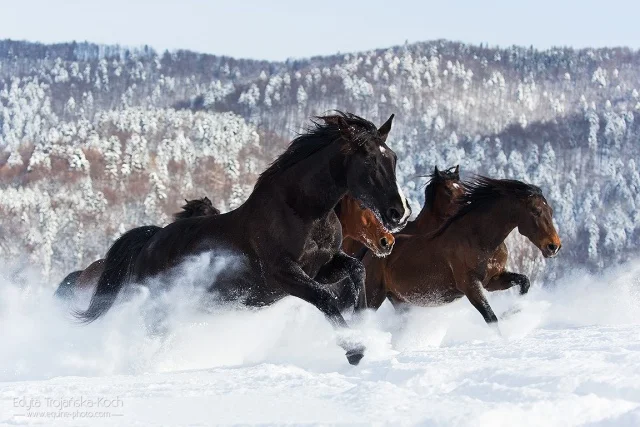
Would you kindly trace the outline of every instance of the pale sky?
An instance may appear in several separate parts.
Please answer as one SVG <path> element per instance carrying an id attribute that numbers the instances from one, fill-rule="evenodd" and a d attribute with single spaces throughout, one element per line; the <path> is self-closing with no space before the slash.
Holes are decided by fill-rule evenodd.
<path id="1" fill-rule="evenodd" d="M 627 46 L 640 49 L 640 0 L 466 0 L 411 1 L 407 0 L 370 0 L 364 1 L 318 0 L 307 1 L 299 0 L 215 0 L 209 1 L 187 0 L 78 0 L 68 1 L 46 0 L 0 0 L 0 38 L 47 42 L 86 41 L 129 46 L 150 45 L 158 50 L 183 48 L 201 52 L 247 58 L 278 60 L 381 48 L 409 42 L 445 39 L 502 46 L 519 45 L 547 48 L 551 46 L 595 47 L 610 46 Z"/>

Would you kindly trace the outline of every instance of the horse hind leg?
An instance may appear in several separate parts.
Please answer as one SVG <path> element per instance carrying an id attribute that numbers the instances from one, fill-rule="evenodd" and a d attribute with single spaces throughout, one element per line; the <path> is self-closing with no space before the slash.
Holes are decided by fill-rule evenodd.
<path id="1" fill-rule="evenodd" d="M 530 285 L 530 281 L 527 276 L 518 273 L 508 272 L 506 271 L 492 277 L 484 287 L 487 291 L 491 292 L 509 289 L 515 286 L 519 287 L 521 296 L 529 292 Z"/>

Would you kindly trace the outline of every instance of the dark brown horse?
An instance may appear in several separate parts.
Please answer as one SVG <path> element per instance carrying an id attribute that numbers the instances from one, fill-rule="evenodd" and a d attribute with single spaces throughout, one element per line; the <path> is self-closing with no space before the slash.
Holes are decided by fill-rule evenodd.
<path id="1" fill-rule="evenodd" d="M 82 290 L 93 289 L 101 275 L 104 269 L 104 259 L 98 259 L 88 266 L 87 269 L 75 271 L 66 276 L 59 285 L 54 295 L 59 298 L 64 299 L 68 299 L 72 297 L 76 291 Z M 216 215 L 220 214 L 219 210 L 213 206 L 212 202 L 206 197 L 201 199 L 187 200 L 186 199 L 181 211 L 174 214 L 173 217 L 174 221 L 194 217 Z"/>
<path id="2" fill-rule="evenodd" d="M 383 259 L 366 256 L 364 262 L 367 271 L 366 282 L 367 299 L 369 307 L 378 308 L 387 296 L 396 304 L 406 303 L 423 306 L 444 304 L 465 296 L 482 315 L 487 323 L 497 322 L 497 318 L 484 296 L 483 286 L 492 290 L 505 289 L 520 284 L 520 279 L 526 276 L 504 271 L 499 279 L 489 278 L 487 273 L 498 249 L 510 232 L 515 228 L 537 246 L 545 257 L 554 257 L 560 249 L 561 243 L 552 221 L 552 210 L 538 187 L 513 180 L 497 180 L 479 176 L 473 182 L 463 184 L 465 194 L 457 199 L 458 210 L 435 231 L 427 235 L 402 235 L 396 237 L 396 247 L 391 256 Z"/>
<path id="3" fill-rule="evenodd" d="M 341 226 L 333 209 L 347 193 L 360 200 L 363 206 L 373 211 L 387 229 L 393 231 L 404 227 L 411 212 L 397 184 L 395 175 L 396 155 L 385 143 L 390 130 L 393 116 L 379 129 L 370 122 L 352 114 L 339 112 L 334 115 L 321 117 L 308 132 L 297 137 L 285 152 L 259 178 L 252 193 L 242 205 L 233 211 L 210 217 L 192 218 L 174 222 L 159 231 L 143 227 L 129 231 L 115 242 L 107 254 L 104 270 L 87 310 L 76 315 L 88 323 L 103 315 L 112 306 L 122 287 L 153 277 L 167 278 L 180 264 L 191 256 L 206 253 L 210 255 L 207 289 L 223 301 L 239 301 L 250 306 L 263 306 L 271 304 L 289 295 L 298 297 L 316 306 L 336 327 L 347 327 L 340 308 L 364 308 L 364 270 L 359 262 L 341 251 Z M 360 346 L 351 346 L 346 350 L 349 362 L 355 364 L 362 358 L 364 349 Z M 221 262 L 227 267 L 219 269 Z"/>
<path id="4" fill-rule="evenodd" d="M 389 255 L 393 248 L 395 238 L 391 232 L 386 229 L 371 210 L 362 207 L 360 202 L 347 194 L 336 207 L 336 213 L 341 223 L 343 240 L 342 247 L 343 252 L 350 256 L 355 256 L 361 249 L 364 244 L 377 256 L 382 257 Z"/>
<path id="5" fill-rule="evenodd" d="M 377 256 L 387 256 L 392 250 L 395 238 L 381 223 L 371 210 L 361 207 L 358 201 L 347 194 L 336 207 L 335 211 L 342 226 L 343 240 L 343 251 L 352 257 L 364 245 Z M 55 295 L 60 298 L 68 299 L 73 296 L 75 291 L 93 289 L 104 270 L 104 259 L 99 259 L 88 266 L 85 270 L 81 270 L 70 273 L 59 285 Z M 174 221 L 193 217 L 218 215 L 220 212 L 207 197 L 201 199 L 187 200 L 181 211 L 173 215 Z M 349 249 L 350 247 L 356 248 L 352 253 Z"/>

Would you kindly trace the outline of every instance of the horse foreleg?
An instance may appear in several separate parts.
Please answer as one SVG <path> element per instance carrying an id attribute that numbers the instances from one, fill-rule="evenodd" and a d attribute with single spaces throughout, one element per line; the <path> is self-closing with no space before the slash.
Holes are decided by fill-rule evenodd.
<path id="1" fill-rule="evenodd" d="M 274 264 L 280 267 L 266 276 L 267 280 L 272 286 L 281 288 L 290 295 L 297 297 L 313 305 L 323 313 L 334 327 L 339 328 L 349 328 L 340 311 L 337 297 L 324 285 L 309 277 L 295 261 L 287 259 L 280 262 Z M 357 344 L 340 344 L 346 351 L 346 355 L 350 364 L 357 365 L 364 355 L 364 346 Z"/>
<path id="2" fill-rule="evenodd" d="M 365 270 L 362 262 L 350 256 L 343 252 L 339 252 L 333 257 L 331 261 L 324 265 L 318 274 L 315 278 L 318 282 L 323 283 L 332 284 L 339 301 L 339 306 L 341 310 L 352 307 L 356 310 L 366 309 L 365 278 Z"/>
<path id="3" fill-rule="evenodd" d="M 491 292 L 509 289 L 514 286 L 519 286 L 521 296 L 527 293 L 530 287 L 530 282 L 527 276 L 521 274 L 505 271 L 491 278 L 488 283 L 484 286 L 486 290 Z"/>
<path id="4" fill-rule="evenodd" d="M 483 317 L 486 323 L 490 325 L 496 323 L 498 319 L 489 304 L 483 292 L 482 281 L 477 277 L 470 278 L 457 278 L 457 286 L 460 291 L 464 293 L 473 306 L 478 310 Z"/>

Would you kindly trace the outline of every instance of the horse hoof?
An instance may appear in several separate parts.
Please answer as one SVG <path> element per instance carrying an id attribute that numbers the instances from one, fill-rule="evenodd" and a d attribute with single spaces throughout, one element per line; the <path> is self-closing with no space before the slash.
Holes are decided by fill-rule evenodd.
<path id="1" fill-rule="evenodd" d="M 354 366 L 358 365 L 361 360 L 364 356 L 364 352 L 365 348 L 361 346 L 358 347 L 350 350 L 346 352 L 346 356 L 348 360 L 349 363 Z"/>

